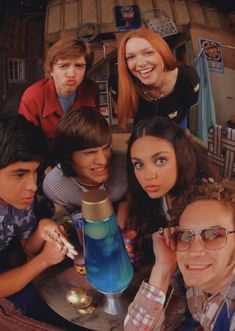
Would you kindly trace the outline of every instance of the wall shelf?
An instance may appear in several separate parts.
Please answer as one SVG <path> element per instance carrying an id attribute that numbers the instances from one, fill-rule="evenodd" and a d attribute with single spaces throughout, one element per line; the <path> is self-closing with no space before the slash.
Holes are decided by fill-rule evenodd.
<path id="1" fill-rule="evenodd" d="M 111 121 L 111 102 L 110 95 L 108 87 L 108 82 L 105 80 L 96 81 L 97 85 L 98 84 L 100 96 L 100 105 L 99 103 L 100 112 L 106 119 L 110 125 L 112 124 Z"/>

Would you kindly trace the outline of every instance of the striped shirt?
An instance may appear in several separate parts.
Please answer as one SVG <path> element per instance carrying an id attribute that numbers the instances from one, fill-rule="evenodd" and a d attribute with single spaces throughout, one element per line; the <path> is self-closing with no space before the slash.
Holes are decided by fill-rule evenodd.
<path id="1" fill-rule="evenodd" d="M 52 201 L 62 206 L 71 211 L 80 208 L 81 204 L 81 196 L 84 191 L 82 187 L 77 183 L 73 177 L 68 177 L 64 175 L 61 169 L 60 164 L 59 164 L 51 170 L 47 175 L 44 180 L 43 185 L 43 190 L 45 195 Z M 113 152 L 110 166 L 109 177 L 106 183 L 104 183 L 104 188 L 108 193 L 112 202 L 117 202 L 124 198 L 127 191 L 126 157 L 125 154 L 120 152 Z"/>

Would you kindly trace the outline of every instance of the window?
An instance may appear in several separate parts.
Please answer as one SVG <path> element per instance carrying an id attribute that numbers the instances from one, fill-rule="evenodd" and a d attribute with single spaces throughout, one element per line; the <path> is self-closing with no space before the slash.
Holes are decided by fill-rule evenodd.
<path id="1" fill-rule="evenodd" d="M 9 82 L 15 83 L 20 82 L 24 82 L 25 78 L 25 61 L 21 59 L 18 59 L 10 58 L 8 64 L 8 76 Z"/>

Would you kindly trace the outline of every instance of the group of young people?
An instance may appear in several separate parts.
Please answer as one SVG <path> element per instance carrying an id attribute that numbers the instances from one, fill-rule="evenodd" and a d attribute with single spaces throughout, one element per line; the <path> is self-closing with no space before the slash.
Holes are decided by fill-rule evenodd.
<path id="1" fill-rule="evenodd" d="M 177 64 L 166 42 L 154 32 L 141 28 L 127 33 L 121 42 L 118 53 L 118 112 L 120 126 L 125 126 L 130 118 L 134 118 L 134 124 L 127 148 L 127 155 L 112 150 L 112 134 L 110 126 L 98 110 L 98 90 L 96 84 L 86 78 L 86 73 L 92 64 L 92 52 L 86 43 L 74 37 L 63 37 L 48 50 L 45 65 L 46 79 L 36 83 L 25 91 L 19 107 L 20 114 L 0 119 L 1 152 L 0 157 L 0 208 L 1 212 L 0 227 L 0 297 L 6 297 L 21 309 L 22 313 L 37 319 L 47 316 L 47 322 L 72 331 L 73 326 L 48 313 L 29 313 L 25 307 L 29 301 L 27 295 L 20 296 L 35 277 L 49 266 L 61 262 L 69 251 L 77 253 L 68 241 L 64 229 L 51 219 L 43 219 L 36 223 L 32 208 L 37 186 L 37 171 L 41 161 L 49 160 L 53 152 L 53 168 L 45 177 L 42 188 L 46 198 L 69 213 L 80 208 L 81 193 L 97 188 L 107 190 L 115 207 L 120 227 L 134 229 L 143 242 L 144 257 L 153 254 L 153 267 L 148 281 L 144 281 L 128 311 L 124 326 L 125 330 L 230 330 L 235 330 L 235 275 L 235 185 L 220 180 L 209 163 L 206 148 L 191 136 L 186 130 L 189 107 L 197 101 L 200 80 L 193 68 L 185 65 Z M 6 265 L 11 252 L 10 244 L 15 237 L 19 238 L 23 249 L 32 257 L 18 268 Z M 19 297 L 17 303 L 11 299 L 15 296 Z M 30 302 L 31 311 L 36 307 Z M 33 296 L 31 301 L 37 302 Z"/>

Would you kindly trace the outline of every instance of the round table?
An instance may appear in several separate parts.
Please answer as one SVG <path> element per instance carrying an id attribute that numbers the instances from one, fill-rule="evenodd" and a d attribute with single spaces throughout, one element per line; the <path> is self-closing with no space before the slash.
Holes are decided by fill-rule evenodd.
<path id="1" fill-rule="evenodd" d="M 143 279 L 148 275 L 150 270 L 149 266 L 142 268 L 141 271 L 135 273 L 132 281 L 128 287 L 123 293 L 121 297 L 121 301 L 123 306 L 123 314 L 115 316 L 108 314 L 103 310 L 102 306 L 105 296 L 93 288 L 88 282 L 86 276 L 80 275 L 70 261 L 66 261 L 58 265 L 51 267 L 44 272 L 35 280 L 35 284 L 41 295 L 50 307 L 57 313 L 64 318 L 75 324 L 92 330 L 101 331 L 122 331 L 124 319 L 127 312 L 128 306 L 133 299 Z M 75 307 L 66 302 L 66 292 L 73 287 L 80 287 L 88 290 L 92 297 L 95 310 L 90 314 L 80 314 Z"/>

